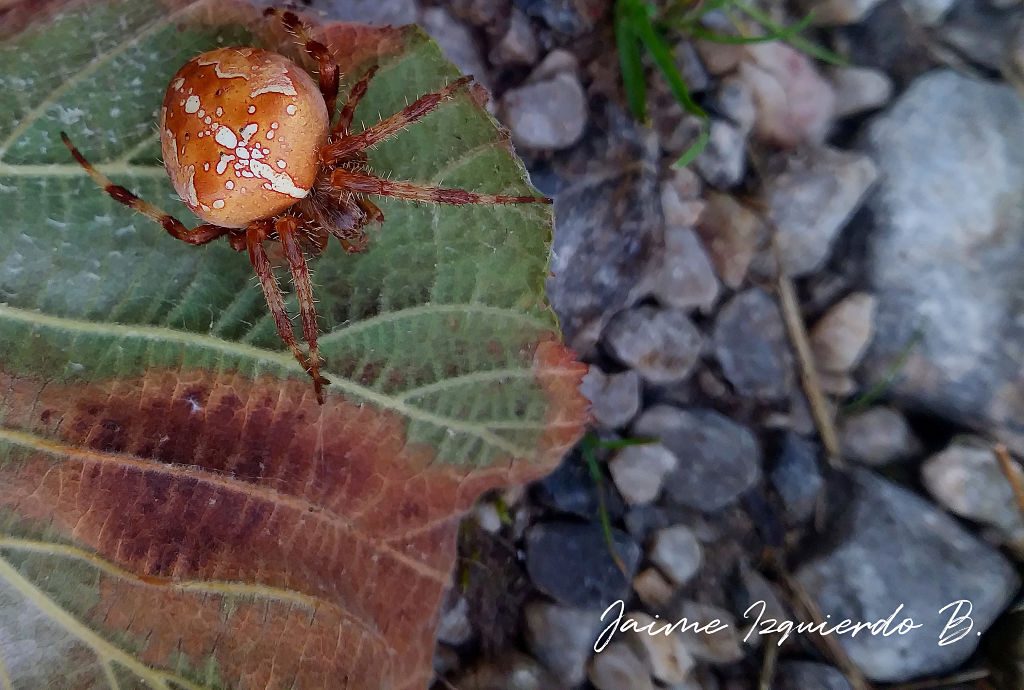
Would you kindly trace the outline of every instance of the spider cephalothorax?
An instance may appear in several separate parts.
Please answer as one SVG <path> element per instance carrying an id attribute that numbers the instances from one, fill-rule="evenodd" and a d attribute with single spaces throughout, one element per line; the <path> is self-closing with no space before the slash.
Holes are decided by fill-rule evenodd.
<path id="1" fill-rule="evenodd" d="M 415 201 L 449 204 L 551 203 L 544 197 L 489 195 L 378 178 L 367 167 L 366 150 L 419 119 L 471 82 L 471 77 L 460 78 L 439 91 L 425 95 L 397 113 L 355 134 L 349 132 L 355 110 L 374 74 L 373 68 L 354 84 L 332 124 L 339 88 L 339 68 L 325 46 L 310 37 L 308 28 L 291 11 L 279 13 L 286 28 L 300 40 L 306 52 L 318 63 L 318 84 L 303 69 L 282 55 L 251 47 L 220 48 L 191 58 L 172 78 L 161 109 L 160 134 L 165 166 L 178 196 L 204 223 L 192 229 L 115 183 L 94 168 L 61 132 L 62 139 L 78 162 L 111 197 L 160 223 L 174 238 L 199 246 L 226 235 L 234 249 L 248 252 L 281 338 L 313 380 L 318 401 L 323 404 L 322 386 L 329 382 L 320 374 L 317 317 L 305 251 L 321 252 L 332 234 L 348 252 L 360 252 L 367 246 L 366 224 L 383 221 L 383 214 L 368 196 L 387 196 Z M 279 241 L 294 283 L 308 355 L 298 346 L 265 245 L 267 241 Z"/>

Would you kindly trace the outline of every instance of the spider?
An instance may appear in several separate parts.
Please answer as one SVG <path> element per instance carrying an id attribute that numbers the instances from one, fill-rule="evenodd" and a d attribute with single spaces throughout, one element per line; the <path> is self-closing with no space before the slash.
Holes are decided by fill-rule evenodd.
<path id="1" fill-rule="evenodd" d="M 278 17 L 318 66 L 318 83 L 302 68 L 282 55 L 253 47 L 223 47 L 191 58 L 172 78 L 161 108 L 159 127 L 164 164 L 178 196 L 203 223 L 190 229 L 177 219 L 110 180 L 89 163 L 63 131 L 62 141 L 97 185 L 118 202 L 158 222 L 172 237 L 192 245 L 203 245 L 225 236 L 233 250 L 248 252 L 279 335 L 312 380 L 318 403 L 324 404 L 323 387 L 330 382 L 319 372 L 323 362 L 317 346 L 318 322 L 306 252 L 319 256 L 332 234 L 350 254 L 365 251 L 369 240 L 364 225 L 383 222 L 384 215 L 369 197 L 381 196 L 442 205 L 552 203 L 545 197 L 496 195 L 389 180 L 374 175 L 368 168 L 366 151 L 417 121 L 472 83 L 472 76 L 460 77 L 438 91 L 423 95 L 402 110 L 357 133 L 350 132 L 353 115 L 377 68 L 370 68 L 352 87 L 332 124 L 339 92 L 339 67 L 324 44 L 313 39 L 309 27 L 293 12 L 268 8 L 264 14 Z M 296 291 L 307 354 L 298 344 L 265 243 L 279 242 Z"/>

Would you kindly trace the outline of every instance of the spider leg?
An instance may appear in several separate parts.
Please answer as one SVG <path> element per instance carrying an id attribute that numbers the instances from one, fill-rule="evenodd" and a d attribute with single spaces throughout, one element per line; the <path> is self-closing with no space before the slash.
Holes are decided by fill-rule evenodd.
<path id="1" fill-rule="evenodd" d="M 322 163 L 333 163 L 354 153 L 363 151 L 394 135 L 434 110 L 443 102 L 453 97 L 456 92 L 470 84 L 473 78 L 465 75 L 438 91 L 424 95 L 400 111 L 355 135 L 347 136 L 321 147 L 319 156 Z"/>
<path id="2" fill-rule="evenodd" d="M 422 202 L 457 205 L 476 204 L 492 204 L 551 203 L 551 199 L 543 197 L 482 194 L 459 189 L 436 187 L 407 182 L 396 182 L 369 175 L 336 168 L 331 174 L 331 185 L 355 193 L 391 197 Z"/>
<path id="3" fill-rule="evenodd" d="M 60 132 L 61 138 L 79 165 L 85 170 L 98 186 L 116 201 L 157 222 L 172 236 L 177 239 L 193 245 L 205 244 L 233 231 L 233 229 L 210 224 L 202 224 L 190 230 L 182 223 L 159 208 L 143 200 L 122 186 L 114 184 L 111 180 L 96 169 L 89 162 L 72 143 L 66 133 Z"/>
<path id="4" fill-rule="evenodd" d="M 280 11 L 272 7 L 264 10 L 264 16 L 279 16 L 286 30 L 297 38 L 301 43 L 303 48 L 310 57 L 317 61 L 320 90 L 328 109 L 329 117 L 333 118 L 336 107 L 340 78 L 339 67 L 327 47 L 322 43 L 312 38 L 311 29 L 292 11 Z"/>
<path id="5" fill-rule="evenodd" d="M 268 306 L 274 319 L 275 325 L 281 339 L 289 348 L 304 370 L 310 371 L 308 360 L 296 341 L 290 320 L 286 311 L 282 293 L 263 243 L 272 228 L 270 221 L 256 221 L 246 228 L 246 243 L 250 260 L 256 272 Z M 318 401 L 322 402 L 321 380 L 314 376 L 314 384 Z"/>
<path id="6" fill-rule="evenodd" d="M 284 249 L 298 297 L 304 337 L 309 347 L 309 364 L 308 371 L 313 380 L 318 402 L 324 404 L 322 386 L 330 383 L 327 379 L 321 376 L 319 371 L 321 360 L 317 344 L 318 326 L 313 291 L 308 266 L 296 235 L 300 224 L 294 216 L 283 216 L 276 221 L 275 228 Z"/>
<path id="7" fill-rule="evenodd" d="M 374 65 L 353 85 L 340 112 L 338 120 L 333 129 L 332 134 L 343 137 L 348 136 L 350 126 L 351 126 L 355 111 L 358 105 L 368 88 L 369 83 L 377 72 L 378 66 Z"/>

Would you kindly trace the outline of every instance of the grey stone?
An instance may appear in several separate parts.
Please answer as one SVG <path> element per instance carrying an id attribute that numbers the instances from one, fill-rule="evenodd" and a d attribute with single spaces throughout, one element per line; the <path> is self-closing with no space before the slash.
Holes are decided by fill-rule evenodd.
<path id="1" fill-rule="evenodd" d="M 756 484 L 760 477 L 760 448 L 752 433 L 746 428 L 712 410 L 702 409 L 684 410 L 660 404 L 644 412 L 633 425 L 633 433 L 638 436 L 659 438 L 680 460 L 680 467 L 666 479 L 664 490 L 667 496 L 676 503 L 708 512 L 719 510 L 733 502 L 743 493 Z"/>
<path id="2" fill-rule="evenodd" d="M 439 641 L 456 646 L 463 644 L 472 637 L 473 629 L 468 616 L 468 603 L 464 597 L 458 596 L 450 606 L 445 610 L 440 618 L 437 629 L 436 636 Z"/>
<path id="3" fill-rule="evenodd" d="M 771 483 L 782 500 L 791 523 L 795 524 L 809 519 L 817 506 L 819 497 L 824 487 L 824 482 L 818 463 L 818 448 L 814 443 L 791 432 L 785 432 L 782 438 L 774 465 L 770 473 Z"/>
<path id="4" fill-rule="evenodd" d="M 557 48 L 550 51 L 533 70 L 526 81 L 535 82 L 547 80 L 561 73 L 579 74 L 579 62 L 575 54 L 567 50 Z"/>
<path id="5" fill-rule="evenodd" d="M 508 29 L 492 49 L 489 56 L 492 63 L 499 66 L 520 65 L 531 65 L 537 61 L 539 54 L 539 44 L 528 19 L 525 14 L 518 10 L 513 8 L 509 21 Z"/>
<path id="6" fill-rule="evenodd" d="M 1024 303 L 1019 297 L 1024 291 L 1024 205 L 1018 202 L 1024 195 L 1024 105 L 1012 88 L 940 70 L 920 78 L 887 110 L 873 119 L 862 145 L 877 162 L 883 179 L 868 205 L 876 222 L 868 243 L 868 280 L 878 300 L 876 335 L 863 367 L 870 384 L 887 380 L 896 362 L 906 360 L 888 393 L 907 407 L 922 409 L 992 433 L 1020 452 L 1024 449 Z"/>
<path id="7" fill-rule="evenodd" d="M 453 62 L 463 73 L 473 75 L 477 81 L 486 85 L 490 83 L 490 78 L 478 45 L 469 28 L 442 7 L 431 7 L 423 11 L 420 21 L 422 26 L 439 45 L 447 58 Z"/>
<path id="8" fill-rule="evenodd" d="M 707 183 L 719 189 L 726 189 L 736 186 L 742 179 L 746 169 L 746 134 L 740 127 L 720 119 L 715 119 L 711 121 L 707 145 L 694 161 L 694 166 Z"/>
<path id="9" fill-rule="evenodd" d="M 755 287 L 733 297 L 719 312 L 713 335 L 714 351 L 724 374 L 739 394 L 767 400 L 783 399 L 789 395 L 793 378 L 792 368 L 793 363 L 781 314 L 775 300 L 762 290 Z"/>
<path id="10" fill-rule="evenodd" d="M 654 383 L 669 383 L 685 380 L 692 371 L 700 356 L 702 343 L 702 336 L 684 311 L 679 309 L 660 309 L 649 305 L 624 311 L 614 317 L 606 329 L 605 340 L 611 353 L 621 362 L 635 369 L 642 377 Z"/>
<path id="11" fill-rule="evenodd" d="M 595 608 L 600 611 L 626 595 L 640 556 L 640 547 L 629 535 L 616 529 L 612 529 L 612 542 L 621 562 L 628 570 L 624 574 L 612 556 L 602 526 L 597 523 L 576 523 L 564 521 L 538 522 L 528 530 L 526 536 L 526 567 L 532 581 L 539 590 L 566 606 L 581 608 Z"/>
<path id="12" fill-rule="evenodd" d="M 1024 543 L 1024 518 L 1016 507 L 1017 503 L 1011 485 L 1004 474 L 990 444 L 979 438 L 965 437 L 955 440 L 950 446 L 928 459 L 922 467 L 921 476 L 923 484 L 938 502 L 957 515 L 995 528 L 1003 541 L 1019 550 Z M 1016 461 L 1011 466 L 1019 481 L 1024 482 L 1024 471 Z"/>
<path id="13" fill-rule="evenodd" d="M 849 295 L 831 307 L 813 326 L 809 335 L 810 342 L 816 365 L 820 371 L 835 373 L 846 373 L 856 367 L 867 347 L 873 334 L 873 322 L 876 305 L 876 299 L 868 293 L 859 292 Z"/>
<path id="14" fill-rule="evenodd" d="M 676 469 L 678 461 L 675 455 L 660 443 L 629 446 L 621 450 L 609 463 L 609 470 L 616 487 L 627 503 L 632 505 L 648 503 L 656 499 L 660 493 L 666 475 Z"/>
<path id="15" fill-rule="evenodd" d="M 777 229 L 776 240 L 783 269 L 791 276 L 798 277 L 819 269 L 829 256 L 834 240 L 861 203 L 879 174 L 868 156 L 825 147 L 806 151 L 788 156 L 783 170 L 768 181 L 766 187 L 770 216 Z"/>
<path id="16" fill-rule="evenodd" d="M 610 429 L 618 428 L 627 424 L 633 419 L 639 410 L 641 401 L 641 379 L 635 371 L 629 370 L 614 374 L 606 374 L 596 366 L 591 366 L 580 387 L 580 392 L 591 401 L 591 414 L 596 422 Z"/>
<path id="17" fill-rule="evenodd" d="M 806 661 L 787 661 L 780 664 L 776 677 L 776 690 L 852 690 L 852 686 L 843 674 L 837 669 L 826 664 Z"/>
<path id="18" fill-rule="evenodd" d="M 957 667 L 975 651 L 979 637 L 1010 602 L 1020 582 L 1013 568 L 999 552 L 975 538 L 949 517 L 913 493 L 863 470 L 856 470 L 848 483 L 849 504 L 842 512 L 842 522 L 831 529 L 838 543 L 832 550 L 803 564 L 795 575 L 824 613 L 834 620 L 874 621 L 887 618 L 902 604 L 891 630 L 906 616 L 925 626 L 903 635 L 868 635 L 844 636 L 837 638 L 853 661 L 871 681 L 896 682 L 943 673 Z M 941 608 L 960 599 L 972 602 L 973 630 L 958 641 L 942 646 L 936 644 L 953 611 Z"/>
<path id="19" fill-rule="evenodd" d="M 506 91 L 501 100 L 501 111 L 503 119 L 511 131 L 515 145 L 530 149 L 558 150 L 570 147 L 580 139 L 587 124 L 587 106 L 586 97 L 578 78 L 574 74 L 562 72 L 547 80 L 528 83 L 520 87 Z"/>
<path id="20" fill-rule="evenodd" d="M 659 567 L 663 573 L 679 586 L 687 583 L 698 571 L 702 562 L 702 547 L 693 532 L 684 525 L 674 525 L 655 532 L 648 556 L 653 564 Z"/>
<path id="21" fill-rule="evenodd" d="M 895 409 L 888 407 L 875 407 L 842 419 L 839 430 L 842 453 L 846 459 L 872 466 L 878 466 L 907 459 L 920 452 L 921 446 L 920 441 L 916 438 L 903 415 Z"/>
<path id="22" fill-rule="evenodd" d="M 586 662 L 593 652 L 592 647 L 603 624 L 601 620 L 602 609 L 578 609 L 538 600 L 527 604 L 525 614 L 527 643 L 532 654 L 567 687 L 576 687 L 584 681 L 586 674 Z"/>
<path id="23" fill-rule="evenodd" d="M 680 309 L 698 308 L 706 312 L 712 308 L 720 291 L 720 285 L 703 244 L 692 227 L 669 226 L 665 230 L 665 249 L 661 266 L 651 291 L 661 304 Z"/>
<path id="24" fill-rule="evenodd" d="M 659 212 L 658 149 L 656 136 L 641 129 L 622 111 L 610 110 L 608 130 L 601 136 L 589 136 L 579 145 L 553 162 L 553 172 L 561 186 L 554 192 L 556 221 L 548 293 L 568 342 L 578 353 L 591 354 L 608 317 L 632 303 L 632 291 L 652 269 L 652 261 L 661 259 L 664 246 L 662 217 Z"/>
<path id="25" fill-rule="evenodd" d="M 941 24 L 932 30 L 940 41 L 954 50 L 960 56 L 994 71 L 1001 71 L 1005 68 L 1004 61 L 1006 55 L 1011 49 L 1024 22 L 1019 8 L 998 8 L 986 0 L 958 0 Z"/>
<path id="26" fill-rule="evenodd" d="M 655 690 L 645 661 L 636 654 L 628 642 L 616 641 L 611 643 L 591 659 L 588 670 L 588 678 L 597 690 L 622 690 L 627 687 L 633 690 Z"/>
<path id="27" fill-rule="evenodd" d="M 835 67 L 829 72 L 836 94 L 836 117 L 846 117 L 877 109 L 887 104 L 891 98 L 893 90 L 892 79 L 884 72 L 873 68 L 854 66 Z"/>

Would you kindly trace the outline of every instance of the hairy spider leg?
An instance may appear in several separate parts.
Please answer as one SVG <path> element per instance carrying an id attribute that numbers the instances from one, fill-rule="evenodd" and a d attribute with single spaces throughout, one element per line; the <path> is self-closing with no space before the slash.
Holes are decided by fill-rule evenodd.
<path id="1" fill-rule="evenodd" d="M 73 144 L 67 134 L 62 131 L 60 135 L 63 142 L 79 165 L 84 169 L 99 187 L 116 201 L 157 222 L 174 238 L 192 245 L 203 245 L 236 230 L 211 224 L 202 224 L 190 230 L 178 220 L 157 207 L 143 200 L 122 186 L 115 184 L 92 165 Z"/>
<path id="2" fill-rule="evenodd" d="M 292 325 L 286 310 L 282 292 L 263 243 L 267 238 L 273 226 L 271 221 L 261 220 L 251 223 L 246 229 L 246 244 L 250 261 L 257 275 L 269 309 L 280 337 L 290 349 L 293 355 L 307 373 L 312 376 L 318 402 L 323 403 L 322 385 L 327 381 L 318 376 L 313 376 L 310 362 L 299 346 L 292 329 Z"/>
<path id="3" fill-rule="evenodd" d="M 332 131 L 332 135 L 344 137 L 348 136 L 356 108 L 367 91 L 370 82 L 377 72 L 378 66 L 374 65 L 351 87 L 338 119 Z"/>
<path id="4" fill-rule="evenodd" d="M 394 135 L 436 109 L 440 104 L 449 99 L 459 90 L 469 85 L 472 80 L 472 76 L 463 76 L 438 91 L 426 94 L 422 96 L 402 110 L 367 128 L 358 134 L 342 137 L 336 141 L 327 144 L 320 149 L 319 156 L 322 163 L 333 164 L 355 153 L 364 151 Z"/>
<path id="5" fill-rule="evenodd" d="M 336 168 L 331 174 L 331 183 L 335 187 L 356 193 L 391 197 L 421 202 L 456 205 L 477 204 L 498 204 L 551 203 L 551 199 L 544 197 L 482 194 L 460 189 L 436 187 L 407 182 L 399 182 L 382 179 L 374 176 Z"/>
<path id="6" fill-rule="evenodd" d="M 312 33 L 308 26 L 292 11 L 280 11 L 274 8 L 267 8 L 264 12 L 264 16 L 278 16 L 287 31 L 295 37 L 309 56 L 317 62 L 318 68 L 319 87 L 327 108 L 330 119 L 334 117 L 339 89 L 340 74 L 338 65 L 326 46 L 312 37 Z"/>
<path id="7" fill-rule="evenodd" d="M 297 236 L 301 223 L 295 216 L 285 215 L 276 220 L 275 229 L 284 248 L 285 255 L 289 265 L 299 304 L 304 337 L 308 345 L 309 373 L 313 380 L 318 402 L 324 404 L 322 386 L 329 384 L 329 380 L 320 375 L 320 358 L 317 339 L 318 331 L 317 315 L 309 269 Z"/>

